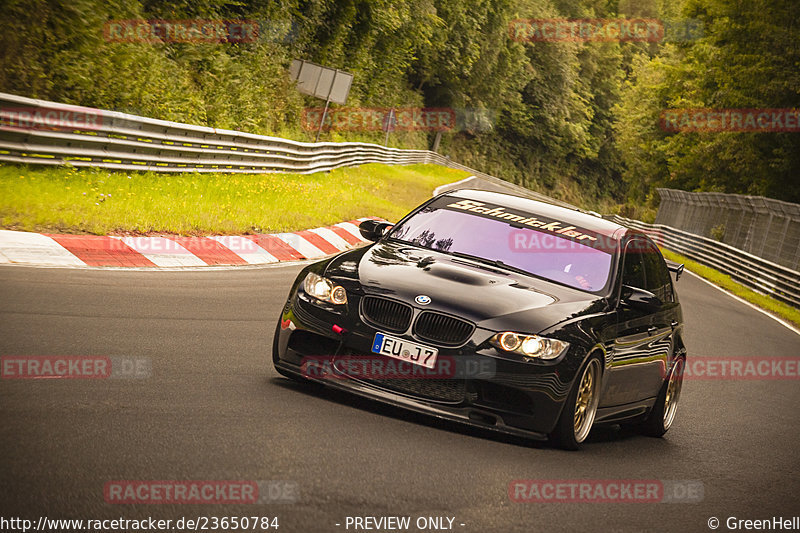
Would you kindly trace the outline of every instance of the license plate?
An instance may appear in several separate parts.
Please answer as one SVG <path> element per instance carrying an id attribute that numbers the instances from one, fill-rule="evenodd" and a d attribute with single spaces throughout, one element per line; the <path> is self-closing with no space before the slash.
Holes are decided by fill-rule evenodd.
<path id="1" fill-rule="evenodd" d="M 372 352 L 387 356 L 403 361 L 408 361 L 430 369 L 434 368 L 438 353 L 437 349 L 389 336 L 382 333 L 377 333 L 374 340 L 372 348 Z"/>

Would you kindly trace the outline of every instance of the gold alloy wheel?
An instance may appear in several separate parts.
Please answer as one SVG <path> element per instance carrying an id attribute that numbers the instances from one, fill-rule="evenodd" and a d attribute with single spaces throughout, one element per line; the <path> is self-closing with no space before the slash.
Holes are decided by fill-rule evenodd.
<path id="1" fill-rule="evenodd" d="M 670 428 L 674 420 L 682 386 L 683 369 L 684 364 L 682 359 L 678 359 L 675 364 L 670 375 L 665 396 L 663 422 L 665 430 Z"/>
<path id="2" fill-rule="evenodd" d="M 600 378 L 600 363 L 597 358 L 593 358 L 586 366 L 580 380 L 575 404 L 574 421 L 574 428 L 575 440 L 580 443 L 587 437 L 594 421 L 598 402 L 598 389 Z"/>

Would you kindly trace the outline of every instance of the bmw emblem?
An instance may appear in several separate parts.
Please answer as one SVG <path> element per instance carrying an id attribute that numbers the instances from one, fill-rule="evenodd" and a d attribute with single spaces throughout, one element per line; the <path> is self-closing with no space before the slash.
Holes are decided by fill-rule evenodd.
<path id="1" fill-rule="evenodd" d="M 415 302 L 422 305 L 426 305 L 430 303 L 431 302 L 431 298 L 429 296 L 425 295 L 419 295 L 415 297 Z"/>

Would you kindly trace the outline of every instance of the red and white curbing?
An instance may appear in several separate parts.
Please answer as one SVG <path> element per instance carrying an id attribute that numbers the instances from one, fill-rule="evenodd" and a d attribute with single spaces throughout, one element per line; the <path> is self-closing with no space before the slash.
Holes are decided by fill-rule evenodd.
<path id="1" fill-rule="evenodd" d="M 159 267 L 164 268 L 218 266 L 261 265 L 279 262 L 321 258 L 366 243 L 358 229 L 359 223 L 373 216 L 329 226 L 289 233 L 234 236 L 185 237 L 129 237 L 47 234 L 0 230 L 0 263 L 48 266 L 142 267 Z"/>

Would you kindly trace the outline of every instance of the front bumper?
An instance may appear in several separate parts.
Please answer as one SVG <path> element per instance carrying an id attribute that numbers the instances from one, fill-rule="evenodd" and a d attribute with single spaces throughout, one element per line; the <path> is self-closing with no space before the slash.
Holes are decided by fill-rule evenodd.
<path id="1" fill-rule="evenodd" d="M 342 376 L 331 369 L 315 369 L 313 379 L 326 386 L 425 414 L 507 434 L 543 440 L 554 429 L 582 359 L 581 354 L 568 354 L 554 364 L 541 364 L 508 359 L 500 354 L 486 342 L 493 332 L 477 328 L 468 342 L 458 348 L 449 348 L 428 343 L 439 350 L 439 357 L 447 356 L 453 360 L 485 361 L 492 372 L 441 379 L 410 378 L 402 379 L 378 379 Z M 372 343 L 378 330 L 364 322 L 360 314 L 359 296 L 348 293 L 348 304 L 340 310 L 315 303 L 299 287 L 295 287 L 284 308 L 274 342 L 273 357 L 275 367 L 281 374 L 301 378 L 310 378 L 307 365 L 310 358 L 337 357 L 379 356 L 371 352 Z M 421 341 L 408 334 L 390 334 L 395 337 L 417 343 Z"/>

